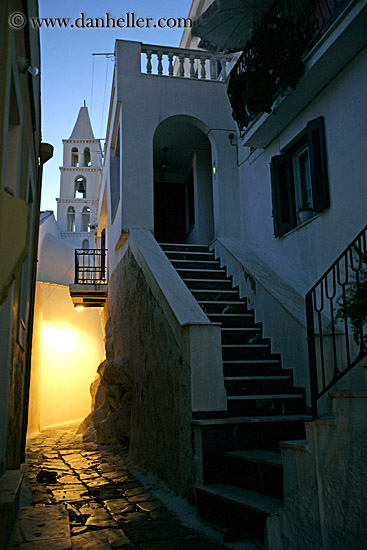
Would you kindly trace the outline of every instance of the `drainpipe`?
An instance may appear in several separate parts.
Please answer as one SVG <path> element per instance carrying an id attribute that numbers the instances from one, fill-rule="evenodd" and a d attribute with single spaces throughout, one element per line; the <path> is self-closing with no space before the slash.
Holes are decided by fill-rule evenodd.
<path id="1" fill-rule="evenodd" d="M 31 369 L 31 357 L 33 332 L 34 310 L 38 256 L 38 243 L 40 216 L 40 207 L 42 179 L 43 165 L 53 157 L 53 146 L 47 143 L 40 143 L 39 152 L 38 178 L 37 185 L 37 203 L 36 205 L 32 247 L 33 253 L 32 259 L 31 276 L 29 307 L 29 313 L 26 348 L 24 387 L 24 395 L 23 414 L 21 448 L 21 463 L 25 461 L 25 454 L 26 438 L 28 419 L 29 396 Z"/>

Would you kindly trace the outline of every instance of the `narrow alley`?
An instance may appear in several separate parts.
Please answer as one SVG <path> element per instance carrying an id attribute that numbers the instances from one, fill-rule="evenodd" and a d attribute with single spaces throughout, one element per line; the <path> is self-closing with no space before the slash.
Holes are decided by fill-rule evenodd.
<path id="1" fill-rule="evenodd" d="M 217 550 L 220 545 L 183 526 L 174 513 L 155 497 L 151 486 L 145 486 L 128 470 L 120 456 L 109 451 L 103 450 L 93 443 L 82 443 L 82 437 L 77 432 L 78 425 L 74 423 L 67 426 L 47 429 L 27 442 L 27 476 L 29 481 L 22 490 L 21 507 L 10 545 L 10 549 L 29 550 L 100 550 L 123 549 L 158 550 Z"/>

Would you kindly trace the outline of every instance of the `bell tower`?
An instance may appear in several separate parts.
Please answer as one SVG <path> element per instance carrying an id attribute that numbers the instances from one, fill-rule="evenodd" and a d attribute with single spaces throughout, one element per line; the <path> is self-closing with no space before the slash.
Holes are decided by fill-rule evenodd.
<path id="1" fill-rule="evenodd" d="M 60 195 L 57 199 L 57 222 L 63 239 L 76 248 L 94 248 L 94 224 L 96 223 L 98 190 L 102 163 L 102 154 L 100 140 L 95 139 L 85 101 L 80 110 L 73 131 L 68 139 L 63 139 L 63 164 L 60 168 Z"/>

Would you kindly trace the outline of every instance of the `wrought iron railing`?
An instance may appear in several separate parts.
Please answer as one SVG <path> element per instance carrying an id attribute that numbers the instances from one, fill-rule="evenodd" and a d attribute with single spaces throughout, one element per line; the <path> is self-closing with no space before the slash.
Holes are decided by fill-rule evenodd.
<path id="1" fill-rule="evenodd" d="M 106 249 L 75 249 L 75 284 L 106 284 L 107 282 Z"/>
<path id="2" fill-rule="evenodd" d="M 285 18 L 292 22 L 292 32 L 287 32 L 289 46 L 298 39 L 298 43 L 302 43 L 302 59 L 311 50 L 330 27 L 340 14 L 352 0 L 275 0 L 265 16 L 265 22 L 272 22 L 277 16 Z M 250 73 L 253 69 L 251 62 L 253 55 L 250 40 L 231 71 L 227 91 L 231 101 L 233 110 L 233 115 L 241 131 L 264 109 L 251 110 L 244 101 L 242 105 L 233 106 L 232 96 L 238 80 L 246 73 Z M 273 54 L 278 57 L 276 52 L 269 51 L 269 58 Z M 259 95 L 265 92 L 261 88 L 257 91 Z M 252 93 L 257 94 L 256 90 Z"/>
<path id="3" fill-rule="evenodd" d="M 316 418 L 317 412 L 318 400 L 337 382 L 364 358 L 367 354 L 367 225 L 311 289 L 306 296 L 306 307 L 311 395 L 313 413 Z"/>

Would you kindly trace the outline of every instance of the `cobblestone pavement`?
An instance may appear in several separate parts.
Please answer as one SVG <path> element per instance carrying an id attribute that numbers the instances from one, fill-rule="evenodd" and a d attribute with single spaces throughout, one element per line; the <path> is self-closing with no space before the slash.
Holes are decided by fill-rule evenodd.
<path id="1" fill-rule="evenodd" d="M 76 433 L 77 425 L 45 430 L 27 443 L 27 469 L 32 491 L 32 502 L 21 508 L 9 548 L 23 550 L 105 550 L 118 549 L 161 550 L 218 550 L 221 545 L 206 538 L 181 524 L 178 518 L 133 475 L 128 470 L 121 457 L 90 443 L 83 443 L 80 435 Z"/>

